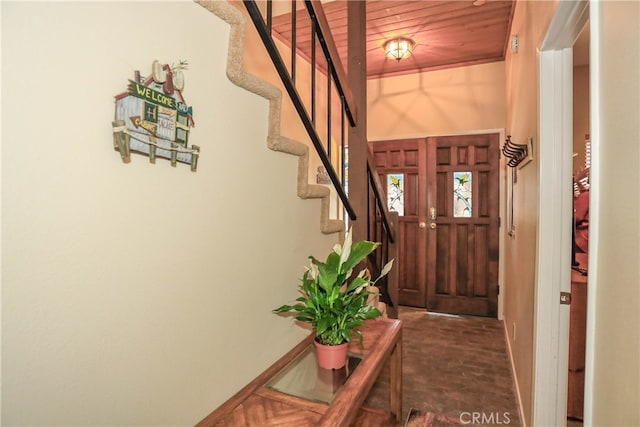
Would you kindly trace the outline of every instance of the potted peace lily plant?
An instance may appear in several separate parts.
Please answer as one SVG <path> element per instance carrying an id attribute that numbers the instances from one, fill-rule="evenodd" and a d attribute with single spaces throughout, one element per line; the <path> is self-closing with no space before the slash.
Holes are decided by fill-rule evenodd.
<path id="1" fill-rule="evenodd" d="M 393 259 L 384 266 L 379 277 L 373 281 L 367 268 L 354 275 L 353 271 L 355 267 L 377 248 L 381 244 L 368 241 L 352 242 L 352 230 L 348 231 L 343 245 L 336 244 L 324 263 L 309 255 L 310 266 L 303 274 L 299 288 L 301 294 L 295 305 L 283 305 L 272 311 L 279 313 L 295 312 L 295 318 L 299 321 L 310 323 L 316 335 L 315 342 L 320 368 L 331 369 L 338 369 L 345 365 L 348 345 L 354 331 L 362 346 L 362 332 L 353 329 L 362 325 L 364 320 L 373 319 L 382 315 L 377 308 L 367 304 L 367 300 L 370 293 L 367 288 L 373 285 L 390 271 L 393 264 Z M 325 359 L 325 351 L 332 355 Z"/>

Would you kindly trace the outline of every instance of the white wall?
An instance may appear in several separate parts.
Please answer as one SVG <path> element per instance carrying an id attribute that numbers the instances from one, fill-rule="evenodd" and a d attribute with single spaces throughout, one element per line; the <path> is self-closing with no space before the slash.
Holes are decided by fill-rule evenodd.
<path id="1" fill-rule="evenodd" d="M 505 74 L 504 61 L 486 64 L 369 80 L 367 85 L 368 95 L 368 139 L 372 141 L 377 140 L 409 138 L 430 135 L 458 134 L 490 129 L 500 129 L 505 127 L 506 111 Z"/>
<path id="2" fill-rule="evenodd" d="M 640 335 L 637 328 L 640 323 L 640 224 L 638 213 L 640 206 L 640 174 L 637 169 L 640 158 L 640 2 L 608 1 L 591 5 L 592 81 L 593 109 L 591 119 L 594 146 L 590 216 L 590 239 L 589 290 L 586 385 L 592 394 L 585 404 L 586 421 L 589 425 L 606 426 L 640 426 Z"/>
<path id="3" fill-rule="evenodd" d="M 193 2 L 1 2 L 2 21 L 2 424 L 9 425 L 183 425 L 196 423 L 286 351 L 305 333 L 269 310 L 293 298 L 308 254 L 326 254 L 337 238 L 319 232 L 319 200 L 303 201 L 296 197 L 297 157 L 271 152 L 265 147 L 268 102 L 231 84 L 225 75 L 227 24 Z M 135 69 L 147 75 L 154 58 L 167 63 L 188 59 L 184 97 L 193 106 L 196 124 L 190 139 L 202 149 L 197 173 L 180 163 L 175 169 L 164 159 L 151 166 L 147 157 L 134 155 L 130 164 L 123 164 L 112 146 L 111 123 L 114 112 L 113 96 L 124 90 Z"/>

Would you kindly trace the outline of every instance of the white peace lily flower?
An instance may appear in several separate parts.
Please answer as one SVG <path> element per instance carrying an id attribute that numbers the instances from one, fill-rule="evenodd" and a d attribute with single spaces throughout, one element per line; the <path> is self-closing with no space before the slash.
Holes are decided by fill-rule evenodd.
<path id="1" fill-rule="evenodd" d="M 342 251 L 342 246 L 338 243 L 334 245 L 333 250 L 336 254 L 341 255 Z"/>
<path id="2" fill-rule="evenodd" d="M 317 267 L 315 264 L 311 264 L 310 267 L 308 267 L 309 274 L 312 280 L 313 280 L 317 279 L 319 272 L 318 268 Z"/>
<path id="3" fill-rule="evenodd" d="M 352 228 L 350 228 L 345 238 L 344 244 L 342 250 L 340 261 L 340 265 L 344 264 L 348 259 L 350 255 L 351 251 L 352 241 Z"/>
<path id="4" fill-rule="evenodd" d="M 380 275 L 380 277 L 382 277 L 389 273 L 392 268 L 394 260 L 393 259 L 390 261 L 384 266 Z"/>

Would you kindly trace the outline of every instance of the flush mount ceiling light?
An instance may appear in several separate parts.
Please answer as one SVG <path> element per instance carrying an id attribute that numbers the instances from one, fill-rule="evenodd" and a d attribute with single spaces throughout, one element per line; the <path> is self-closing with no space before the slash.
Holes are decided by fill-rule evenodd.
<path id="1" fill-rule="evenodd" d="M 389 59 L 394 59 L 398 61 L 405 59 L 410 57 L 415 44 L 411 39 L 404 37 L 400 37 L 389 40 L 385 43 L 384 47 L 386 55 Z"/>

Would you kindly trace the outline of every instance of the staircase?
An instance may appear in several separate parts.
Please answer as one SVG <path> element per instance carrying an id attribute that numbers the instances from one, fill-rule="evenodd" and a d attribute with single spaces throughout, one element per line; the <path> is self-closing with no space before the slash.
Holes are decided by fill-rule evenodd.
<path id="1" fill-rule="evenodd" d="M 272 150 L 298 156 L 297 195 L 303 199 L 320 199 L 320 231 L 326 234 L 338 233 L 338 240 L 343 240 L 346 220 L 355 225 L 360 220 L 359 227 L 354 227 L 356 240 L 364 239 L 381 242 L 381 246 L 367 262 L 374 278 L 388 260 L 398 256 L 394 240 L 394 232 L 397 227 L 397 215 L 392 216 L 388 211 L 375 166 L 367 154 L 366 176 L 359 179 L 369 183 L 368 188 L 358 189 L 350 186 L 349 196 L 346 189 L 348 175 L 354 182 L 354 172 L 346 166 L 346 125 L 357 126 L 352 99 L 340 61 L 335 51 L 335 47 L 319 2 L 307 0 L 293 3 L 293 12 L 296 12 L 296 3 L 304 4 L 314 23 L 319 43 L 322 47 L 325 70 L 317 71 L 326 73 L 328 84 L 328 115 L 325 120 L 327 137 L 323 139 L 318 128 L 320 121 L 316 116 L 315 83 L 316 72 L 319 68 L 314 55 L 311 61 L 311 107 L 307 109 L 296 85 L 296 67 L 297 55 L 293 54 L 287 66 L 279 53 L 271 33 L 272 1 L 260 2 L 266 12 L 261 11 L 255 1 L 243 1 L 244 5 L 217 0 L 194 0 L 199 4 L 229 24 L 230 30 L 226 74 L 233 83 L 268 100 L 269 108 L 267 145 Z M 273 84 L 246 71 L 244 67 L 247 35 L 247 18 L 245 10 L 255 26 L 268 52 L 317 154 L 330 179 L 332 187 L 309 183 L 313 160 L 309 145 L 282 135 L 283 91 Z M 370 304 L 378 307 L 385 316 L 397 317 L 397 269 L 393 269 L 371 292 Z M 331 109 L 332 82 L 339 93 L 341 107 L 340 116 L 341 128 L 337 132 L 331 129 L 331 123 L 336 120 Z M 353 198 L 366 207 L 366 211 L 356 213 L 352 205 Z M 299 12 L 292 13 L 292 27 L 295 34 L 295 17 Z M 336 215 L 336 205 L 341 205 L 341 211 Z M 365 230 L 366 235 L 357 235 L 358 230 Z M 341 140 L 336 152 L 336 138 Z M 369 153 L 368 146 L 364 152 Z"/>
<path id="2" fill-rule="evenodd" d="M 243 69 L 245 47 L 246 17 L 236 8 L 226 1 L 209 1 L 197 0 L 195 1 L 231 25 L 226 73 L 231 82 L 268 100 L 269 108 L 267 146 L 272 150 L 290 154 L 298 157 L 297 194 L 301 199 L 321 199 L 320 220 L 320 230 L 326 234 L 338 233 L 342 236 L 345 229 L 343 221 L 330 218 L 330 191 L 326 186 L 309 184 L 309 145 L 281 136 L 282 95 L 282 91 L 274 85 L 247 72 Z"/>

